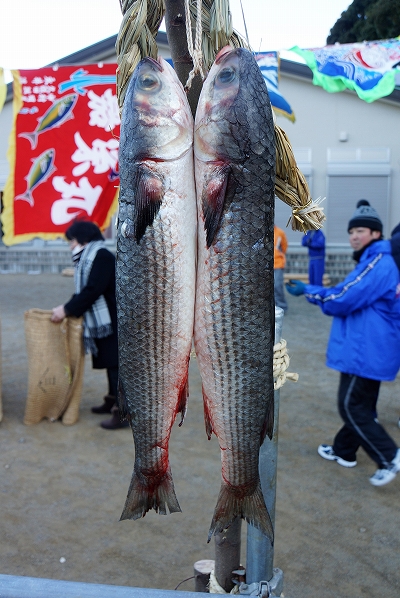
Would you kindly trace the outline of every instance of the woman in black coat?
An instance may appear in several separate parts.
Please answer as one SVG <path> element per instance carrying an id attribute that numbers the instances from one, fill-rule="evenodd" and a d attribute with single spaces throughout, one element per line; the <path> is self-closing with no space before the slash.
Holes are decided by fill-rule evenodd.
<path id="1" fill-rule="evenodd" d="M 84 317 L 83 338 L 86 352 L 91 352 L 93 369 L 107 369 L 109 392 L 104 398 L 104 402 L 101 406 L 92 408 L 93 413 L 112 413 L 112 418 L 101 423 L 102 427 L 106 429 L 115 429 L 128 426 L 128 422 L 121 421 L 116 403 L 118 379 L 118 354 L 117 321 L 115 290 L 115 257 L 105 246 L 104 239 L 99 228 L 94 223 L 87 221 L 76 221 L 66 230 L 66 236 L 69 241 L 75 268 L 75 293 L 66 304 L 53 308 L 52 322 L 59 322 L 67 316 Z"/>

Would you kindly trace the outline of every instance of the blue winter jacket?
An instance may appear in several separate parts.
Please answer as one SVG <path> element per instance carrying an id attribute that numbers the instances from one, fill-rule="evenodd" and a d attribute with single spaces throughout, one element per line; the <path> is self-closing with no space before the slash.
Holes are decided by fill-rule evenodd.
<path id="1" fill-rule="evenodd" d="M 325 236 L 321 230 L 313 230 L 307 232 L 302 239 L 302 246 L 308 247 L 309 253 L 309 258 L 317 257 L 321 257 L 325 256 Z"/>
<path id="2" fill-rule="evenodd" d="M 352 374 L 367 378 L 384 381 L 393 380 L 396 376 L 400 366 L 400 316 L 399 271 L 390 253 L 390 244 L 386 241 L 378 241 L 366 248 L 354 270 L 338 286 L 327 288 L 306 284 L 305 295 L 309 302 L 319 305 L 324 313 L 334 317 L 327 350 L 327 366 L 347 374 Z"/>

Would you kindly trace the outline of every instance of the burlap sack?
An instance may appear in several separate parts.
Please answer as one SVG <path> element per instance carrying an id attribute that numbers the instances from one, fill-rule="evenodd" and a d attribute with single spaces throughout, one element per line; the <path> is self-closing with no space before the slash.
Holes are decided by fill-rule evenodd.
<path id="1" fill-rule="evenodd" d="M 3 417 L 2 406 L 2 359 L 1 340 L 1 319 L 0 321 L 0 422 L 1 422 Z"/>
<path id="2" fill-rule="evenodd" d="M 53 421 L 62 418 L 62 424 L 71 425 L 78 421 L 84 369 L 84 354 L 82 336 L 82 318 L 68 317 L 58 324 L 52 323 L 50 318 L 52 314 L 51 310 L 31 309 L 24 313 L 29 372 L 28 379 L 28 392 L 24 420 L 25 424 L 30 425 L 40 422 L 44 417 Z"/>

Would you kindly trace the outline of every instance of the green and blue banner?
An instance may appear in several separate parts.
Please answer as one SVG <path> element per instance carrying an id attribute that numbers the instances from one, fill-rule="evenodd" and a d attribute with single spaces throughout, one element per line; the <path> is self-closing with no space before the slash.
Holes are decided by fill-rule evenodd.
<path id="1" fill-rule="evenodd" d="M 342 91 L 346 89 L 354 90 L 361 99 L 367 102 L 371 102 L 391 94 L 394 90 L 396 85 L 396 74 L 400 73 L 400 37 L 392 39 L 349 44 L 337 44 L 320 48 L 302 49 L 297 46 L 292 47 L 291 50 L 303 58 L 313 73 L 313 83 L 322 87 L 327 91 L 333 93 Z"/>

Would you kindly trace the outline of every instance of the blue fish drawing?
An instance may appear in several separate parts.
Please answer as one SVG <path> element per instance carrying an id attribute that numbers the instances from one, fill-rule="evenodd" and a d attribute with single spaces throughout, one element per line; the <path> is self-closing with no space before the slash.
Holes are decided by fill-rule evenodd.
<path id="1" fill-rule="evenodd" d="M 25 178 L 27 182 L 27 188 L 24 194 L 16 196 L 14 200 L 23 200 L 28 202 L 32 207 L 34 204 L 34 199 L 31 192 L 42 183 L 46 181 L 56 169 L 54 165 L 55 157 L 55 148 L 50 148 L 45 151 L 35 159 L 31 159 L 33 163 L 28 174 Z"/>
<path id="2" fill-rule="evenodd" d="M 20 133 L 18 137 L 26 138 L 30 141 L 32 149 L 35 149 L 37 145 L 37 139 L 40 134 L 60 126 L 73 117 L 73 110 L 78 98 L 78 94 L 71 94 L 61 98 L 54 102 L 44 115 L 38 118 L 38 125 L 33 132 L 25 133 Z"/>
<path id="3" fill-rule="evenodd" d="M 59 94 L 72 89 L 77 93 L 81 95 L 86 95 L 86 87 L 90 87 L 95 85 L 116 84 L 116 75 L 89 75 L 87 71 L 83 69 L 79 69 L 70 75 L 70 79 L 59 84 L 58 89 Z"/>

